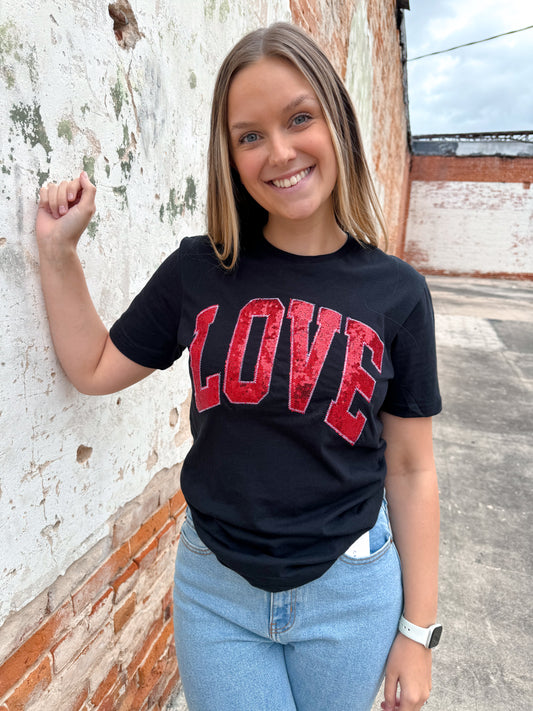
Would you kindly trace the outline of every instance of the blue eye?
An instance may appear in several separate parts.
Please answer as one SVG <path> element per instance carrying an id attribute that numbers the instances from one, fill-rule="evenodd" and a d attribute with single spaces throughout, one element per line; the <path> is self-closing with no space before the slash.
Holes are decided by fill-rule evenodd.
<path id="1" fill-rule="evenodd" d="M 239 139 L 240 144 L 241 143 L 252 143 L 258 140 L 259 137 L 257 133 L 255 133 L 251 132 L 251 133 L 246 134 Z"/>
<path id="2" fill-rule="evenodd" d="M 304 124 L 308 122 L 311 118 L 310 114 L 304 113 L 306 114 L 300 114 L 298 115 L 293 119 L 293 123 L 297 126 L 303 125 Z"/>

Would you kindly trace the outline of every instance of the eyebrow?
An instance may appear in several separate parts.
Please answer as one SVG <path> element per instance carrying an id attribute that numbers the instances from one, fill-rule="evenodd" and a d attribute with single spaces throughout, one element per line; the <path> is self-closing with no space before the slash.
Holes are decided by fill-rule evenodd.
<path id="1" fill-rule="evenodd" d="M 311 101 L 319 105 L 318 99 L 314 96 L 310 94 L 301 94 L 296 97 L 287 104 L 282 110 L 283 113 L 287 113 L 295 109 L 303 103 L 307 101 Z M 230 133 L 234 131 L 239 130 L 245 129 L 255 125 L 256 122 L 237 122 L 232 124 L 230 128 Z"/>

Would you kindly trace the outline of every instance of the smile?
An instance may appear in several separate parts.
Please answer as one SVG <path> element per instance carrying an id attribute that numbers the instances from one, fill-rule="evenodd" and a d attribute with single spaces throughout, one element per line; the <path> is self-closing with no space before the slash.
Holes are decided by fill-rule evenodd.
<path id="1" fill-rule="evenodd" d="M 292 187 L 296 185 L 311 172 L 311 167 L 309 167 L 294 175 L 289 178 L 279 180 L 275 180 L 269 181 L 274 185 L 279 188 L 288 188 Z"/>

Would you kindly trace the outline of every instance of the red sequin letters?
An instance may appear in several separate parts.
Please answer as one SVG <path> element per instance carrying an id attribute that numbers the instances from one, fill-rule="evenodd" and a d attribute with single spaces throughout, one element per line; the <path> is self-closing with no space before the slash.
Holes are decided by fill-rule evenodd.
<path id="1" fill-rule="evenodd" d="M 215 318 L 218 310 L 218 305 L 213 305 L 197 314 L 194 336 L 189 349 L 191 370 L 193 379 L 196 407 L 199 412 L 209 409 L 220 404 L 220 374 L 214 374 L 208 377 L 206 381 L 206 385 L 202 387 L 201 378 L 201 362 L 203 350 L 209 329 Z"/>
<path id="2" fill-rule="evenodd" d="M 233 335 L 226 362 L 223 390 L 228 399 L 235 404 L 257 404 L 268 394 L 277 347 L 285 308 L 279 299 L 267 299 L 259 298 L 251 300 L 241 311 Z M 253 321 L 257 317 L 266 317 L 261 344 L 255 368 L 253 381 L 241 381 L 241 372 L 245 353 Z"/>
<path id="3" fill-rule="evenodd" d="M 310 401 L 335 333 L 339 332 L 342 317 L 339 313 L 324 307 L 320 308 L 317 317 L 318 329 L 315 334 L 310 350 L 308 350 L 309 342 L 309 326 L 312 319 L 315 306 L 310 303 L 293 299 L 290 303 L 287 316 L 291 321 L 291 354 L 289 400 L 289 409 L 294 412 L 305 413 Z"/>
<path id="4" fill-rule="evenodd" d="M 342 380 L 336 400 L 331 403 L 325 419 L 326 423 L 345 439 L 353 445 L 359 439 L 367 419 L 359 409 L 355 417 L 348 411 L 357 391 L 369 402 L 374 392 L 375 380 L 362 366 L 364 347 L 367 346 L 372 352 L 372 362 L 376 369 L 381 372 L 383 353 L 384 348 L 383 343 L 373 329 L 361 322 L 348 318 L 346 323 L 345 330 L 348 340 Z"/>

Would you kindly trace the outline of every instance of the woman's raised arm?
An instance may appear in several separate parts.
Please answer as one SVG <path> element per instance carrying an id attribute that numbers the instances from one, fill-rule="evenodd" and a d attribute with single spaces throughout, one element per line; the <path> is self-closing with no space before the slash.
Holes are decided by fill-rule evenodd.
<path id="1" fill-rule="evenodd" d="M 97 313 L 90 296 L 81 264 L 76 250 L 79 239 L 89 223 L 95 211 L 95 187 L 90 181 L 86 173 L 82 172 L 79 178 L 58 184 L 51 184 L 41 189 L 36 224 L 36 236 L 39 249 L 41 280 L 54 348 L 67 377 L 80 392 L 93 395 L 115 392 L 129 386 L 150 374 L 154 370 L 136 364 L 121 353 L 110 340 L 108 331 Z"/>

